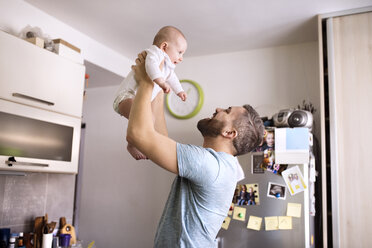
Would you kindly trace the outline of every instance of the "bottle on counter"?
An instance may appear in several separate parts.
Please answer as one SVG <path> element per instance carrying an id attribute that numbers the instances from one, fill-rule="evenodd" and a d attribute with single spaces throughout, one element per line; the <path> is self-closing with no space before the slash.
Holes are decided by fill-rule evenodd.
<path id="1" fill-rule="evenodd" d="M 19 235 L 17 242 L 17 247 L 20 248 L 25 248 L 23 233 L 24 232 L 20 232 Z"/>

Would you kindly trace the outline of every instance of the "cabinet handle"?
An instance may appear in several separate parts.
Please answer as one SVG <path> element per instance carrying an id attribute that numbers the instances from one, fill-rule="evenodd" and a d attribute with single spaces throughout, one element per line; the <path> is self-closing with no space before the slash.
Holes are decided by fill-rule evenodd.
<path id="1" fill-rule="evenodd" d="M 49 167 L 49 164 L 36 163 L 28 162 L 17 162 L 14 157 L 8 157 L 10 158 L 4 163 L 8 165 L 8 166 L 17 165 L 27 165 L 34 166 Z"/>
<path id="2" fill-rule="evenodd" d="M 34 101 L 44 104 L 51 106 L 55 105 L 53 104 L 55 103 L 47 101 L 40 99 L 36 98 L 22 94 L 18 93 L 13 93 L 12 96 L 26 99 L 33 101 Z"/>

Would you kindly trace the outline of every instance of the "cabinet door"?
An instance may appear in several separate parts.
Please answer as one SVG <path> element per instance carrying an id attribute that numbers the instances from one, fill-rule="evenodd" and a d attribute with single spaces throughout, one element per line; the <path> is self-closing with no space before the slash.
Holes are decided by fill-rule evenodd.
<path id="1" fill-rule="evenodd" d="M 370 143 L 372 139 L 371 125 L 372 117 L 371 101 L 372 97 L 372 12 L 361 14 L 357 14 L 329 19 L 327 28 L 328 50 L 329 81 L 330 141 L 332 196 L 333 247 L 372 247 L 370 224 L 372 220 L 371 209 L 372 203 L 370 177 L 371 173 L 370 154 Z"/>
<path id="2" fill-rule="evenodd" d="M 0 32 L 0 97 L 9 100 L 77 117 L 81 117 L 82 113 L 82 103 L 83 97 L 85 68 L 84 66 L 57 55 L 23 40 L 3 32 Z"/>
<path id="3" fill-rule="evenodd" d="M 28 171 L 37 172 L 71 173 L 76 174 L 78 170 L 78 166 L 81 126 L 81 119 L 29 106 L 0 99 L 0 170 Z"/>

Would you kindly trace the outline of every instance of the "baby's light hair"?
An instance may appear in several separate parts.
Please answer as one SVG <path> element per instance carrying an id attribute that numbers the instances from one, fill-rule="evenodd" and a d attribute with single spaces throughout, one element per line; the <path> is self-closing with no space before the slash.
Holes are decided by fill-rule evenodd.
<path id="1" fill-rule="evenodd" d="M 178 35 L 179 35 L 185 39 L 186 39 L 183 33 L 177 28 L 173 26 L 164 26 L 159 30 L 155 36 L 153 41 L 153 45 L 160 46 L 162 42 L 167 41 L 169 41 L 173 39 Z"/>

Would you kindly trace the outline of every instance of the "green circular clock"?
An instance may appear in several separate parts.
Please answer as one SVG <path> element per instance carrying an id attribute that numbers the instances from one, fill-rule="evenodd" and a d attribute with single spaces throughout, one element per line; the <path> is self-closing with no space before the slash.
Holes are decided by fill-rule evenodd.
<path id="1" fill-rule="evenodd" d="M 200 85 L 194 81 L 190 80 L 180 80 L 182 87 L 187 94 L 187 98 L 184 103 L 172 90 L 166 97 L 166 104 L 167 108 L 171 115 L 179 119 L 188 119 L 194 116 L 199 112 L 202 107 L 204 100 L 204 94 L 202 89 Z"/>

